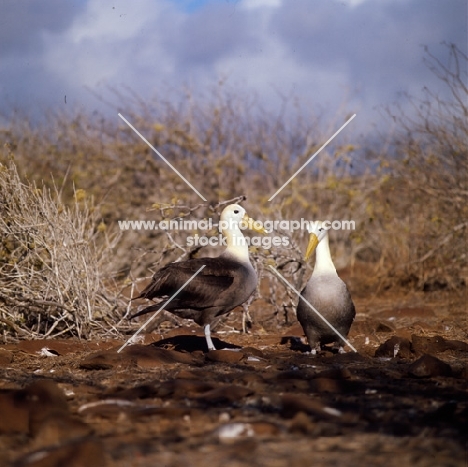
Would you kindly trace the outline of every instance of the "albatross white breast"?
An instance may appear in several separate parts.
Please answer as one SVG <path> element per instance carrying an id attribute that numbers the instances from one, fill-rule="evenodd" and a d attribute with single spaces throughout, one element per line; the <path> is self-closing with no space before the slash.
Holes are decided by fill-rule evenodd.
<path id="1" fill-rule="evenodd" d="M 147 307 L 131 317 L 132 318 L 157 310 L 163 306 L 167 300 L 172 295 L 204 265 L 202 270 L 172 301 L 167 304 L 166 310 L 182 318 L 194 320 L 198 324 L 204 327 L 206 339 L 209 351 L 215 349 L 211 339 L 210 324 L 216 319 L 246 301 L 255 290 L 258 280 L 257 275 L 249 259 L 248 245 L 239 227 L 241 221 L 248 223 L 249 227 L 258 232 L 265 233 L 264 228 L 255 228 L 253 220 L 248 217 L 244 208 L 237 204 L 233 204 L 226 207 L 222 212 L 220 226 L 228 226 L 220 230 L 226 238 L 227 248 L 220 256 L 213 258 L 198 258 L 180 262 L 170 263 L 155 273 L 150 283 L 137 298 L 155 299 L 162 298 L 161 302 Z"/>
<path id="2" fill-rule="evenodd" d="M 312 275 L 301 294 L 343 337 L 347 336 L 355 316 L 355 308 L 346 284 L 342 281 L 338 275 L 330 254 L 329 242 L 327 228 L 326 230 L 319 221 L 313 225 L 309 225 L 310 236 L 305 258 L 309 259 L 316 248 L 316 261 Z M 341 347 L 345 345 L 341 338 L 315 313 L 307 303 L 300 299 L 297 308 L 297 317 L 306 335 L 312 351 L 320 350 L 321 345 L 338 342 Z"/>

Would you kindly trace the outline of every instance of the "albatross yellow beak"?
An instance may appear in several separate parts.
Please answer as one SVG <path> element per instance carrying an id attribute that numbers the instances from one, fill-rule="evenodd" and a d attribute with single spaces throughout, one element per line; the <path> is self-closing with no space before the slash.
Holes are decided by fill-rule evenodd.
<path id="1" fill-rule="evenodd" d="M 260 221 L 255 221 L 255 220 L 251 218 L 246 214 L 243 217 L 243 222 L 247 225 L 249 229 L 259 233 L 267 234 L 268 233 L 264 228 Z"/>
<path id="2" fill-rule="evenodd" d="M 306 252 L 305 256 L 305 260 L 308 261 L 310 257 L 317 247 L 319 242 L 319 240 L 316 234 L 315 233 L 311 233 L 309 237 L 309 241 Z"/>

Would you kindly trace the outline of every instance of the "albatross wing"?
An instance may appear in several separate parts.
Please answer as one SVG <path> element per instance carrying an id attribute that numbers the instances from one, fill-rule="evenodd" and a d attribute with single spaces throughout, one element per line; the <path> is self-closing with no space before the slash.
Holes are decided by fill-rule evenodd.
<path id="1" fill-rule="evenodd" d="M 194 319 L 198 323 L 197 314 L 209 309 L 214 316 L 226 313 L 244 302 L 255 290 L 257 283 L 257 278 L 251 266 L 223 257 L 194 259 L 184 262 L 169 264 L 157 272 L 150 283 L 137 298 L 153 299 L 158 298 L 166 299 L 173 295 L 203 264 L 205 267 L 168 305 L 166 309 L 184 318 Z M 151 305 L 132 316 L 132 318 L 154 311 L 164 304 L 163 302 L 156 305 Z"/>

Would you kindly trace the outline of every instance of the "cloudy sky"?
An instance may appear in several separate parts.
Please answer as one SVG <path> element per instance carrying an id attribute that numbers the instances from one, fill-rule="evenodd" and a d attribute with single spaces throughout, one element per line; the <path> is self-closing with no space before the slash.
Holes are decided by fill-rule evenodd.
<path id="1" fill-rule="evenodd" d="M 401 94 L 407 92 L 418 96 L 424 86 L 444 93 L 441 84 L 423 63 L 423 45 L 443 61 L 447 61 L 447 49 L 440 43 L 453 42 L 466 52 L 467 36 L 467 0 L 134 0 L 0 0 L 0 105 L 4 116 L 14 106 L 39 115 L 46 108 L 80 108 L 88 112 L 105 109 L 92 91 L 101 93 L 110 88 L 130 88 L 145 99 L 163 92 L 170 86 L 175 99 L 183 94 L 184 85 L 201 92 L 213 87 L 221 77 L 245 92 L 256 92 L 261 104 L 274 109 L 284 96 L 295 96 L 310 108 L 327 109 L 334 116 L 344 108 L 358 115 L 352 123 L 355 131 L 363 131 L 382 117 L 379 109 L 398 100 Z"/>

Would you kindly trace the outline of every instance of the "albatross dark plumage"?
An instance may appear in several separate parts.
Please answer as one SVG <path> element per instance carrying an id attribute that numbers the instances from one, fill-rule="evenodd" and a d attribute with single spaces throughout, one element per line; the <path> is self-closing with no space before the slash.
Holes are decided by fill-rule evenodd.
<path id="1" fill-rule="evenodd" d="M 305 260 L 309 259 L 315 249 L 316 251 L 316 261 L 312 275 L 301 294 L 343 337 L 347 337 L 349 331 L 355 316 L 355 307 L 347 287 L 338 275 L 330 254 L 328 232 L 320 221 L 309 225 L 309 243 L 306 251 Z M 322 344 L 339 343 L 341 351 L 345 343 L 311 308 L 307 303 L 300 299 L 297 308 L 297 317 L 306 335 L 313 353 L 320 349 Z"/>
<path id="2" fill-rule="evenodd" d="M 152 300 L 162 298 L 161 302 L 149 306 L 132 316 L 132 318 L 160 309 L 175 292 L 203 266 L 202 270 L 164 309 L 184 319 L 191 319 L 204 328 L 205 336 L 209 350 L 215 350 L 211 337 L 210 326 L 213 322 L 239 305 L 243 304 L 256 289 L 258 278 L 249 258 L 248 245 L 239 226 L 242 221 L 251 229 L 265 234 L 265 229 L 255 227 L 253 219 L 249 218 L 244 208 L 237 204 L 233 204 L 226 207 L 221 214 L 220 231 L 226 238 L 227 248 L 219 257 L 198 258 L 185 261 L 171 263 L 156 272 L 148 285 L 137 298 L 144 298 Z"/>

